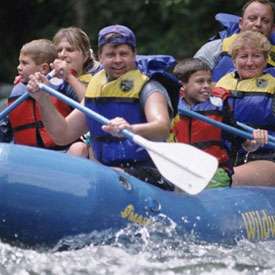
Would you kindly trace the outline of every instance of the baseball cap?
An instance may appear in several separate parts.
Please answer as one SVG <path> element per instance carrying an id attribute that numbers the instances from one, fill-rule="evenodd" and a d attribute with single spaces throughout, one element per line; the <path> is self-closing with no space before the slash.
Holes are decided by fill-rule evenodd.
<path id="1" fill-rule="evenodd" d="M 124 25 L 120 25 L 116 24 L 118 25 L 112 25 L 105 27 L 99 31 L 98 38 L 98 46 L 101 47 L 106 44 L 110 43 L 114 45 L 127 44 L 133 47 L 134 49 L 136 46 L 136 39 L 134 34 L 132 30 Z M 117 37 L 116 35 L 112 36 L 113 37 L 107 36 L 110 34 L 117 34 Z"/>

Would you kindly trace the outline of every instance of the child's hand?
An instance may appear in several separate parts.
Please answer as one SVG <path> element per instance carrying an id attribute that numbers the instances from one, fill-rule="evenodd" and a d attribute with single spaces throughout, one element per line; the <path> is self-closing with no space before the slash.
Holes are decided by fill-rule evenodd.
<path id="1" fill-rule="evenodd" d="M 27 89 L 28 89 L 30 95 L 35 99 L 39 101 L 44 97 L 48 97 L 48 94 L 40 90 L 39 86 L 39 82 L 40 83 L 48 84 L 48 80 L 45 75 L 42 74 L 38 72 L 30 76 L 30 79 L 27 85 Z"/>
<path id="2" fill-rule="evenodd" d="M 21 82 L 22 78 L 22 76 L 21 75 L 17 75 L 14 80 L 13 84 L 16 85 Z"/>
<path id="3" fill-rule="evenodd" d="M 257 150 L 258 148 L 263 146 L 268 143 L 268 131 L 266 130 L 261 129 L 257 129 L 253 131 L 253 135 L 254 139 L 252 140 L 248 140 L 244 142 L 243 147 L 247 152 L 253 152 Z"/>

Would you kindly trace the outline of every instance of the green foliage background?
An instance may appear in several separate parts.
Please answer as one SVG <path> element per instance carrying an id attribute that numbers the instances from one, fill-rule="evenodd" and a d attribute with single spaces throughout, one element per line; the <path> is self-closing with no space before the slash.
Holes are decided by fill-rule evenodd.
<path id="1" fill-rule="evenodd" d="M 24 43 L 37 38 L 46 38 L 50 39 L 59 28 L 74 25 L 83 28 L 90 36 L 92 46 L 96 51 L 96 36 L 99 29 L 107 25 L 116 23 L 128 25 L 135 31 L 138 43 L 138 53 L 143 54 L 170 54 L 179 59 L 193 55 L 199 47 L 218 31 L 218 25 L 214 18 L 215 14 L 219 12 L 233 13 L 239 15 L 242 5 L 247 1 L 191 0 L 119 0 L 69 0 L 65 1 L 53 0 L 23 0 L 19 1 L 9 0 L 0 10 L 0 22 L 1 26 L 0 39 L 0 82 L 11 82 L 16 74 L 17 61 L 20 48 Z"/>

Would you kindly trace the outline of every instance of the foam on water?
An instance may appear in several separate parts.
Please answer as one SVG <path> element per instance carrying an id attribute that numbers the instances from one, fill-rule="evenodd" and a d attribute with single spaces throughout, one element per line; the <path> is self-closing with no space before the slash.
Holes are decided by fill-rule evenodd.
<path id="1" fill-rule="evenodd" d="M 190 239 L 186 236 L 178 235 L 172 222 L 165 220 L 166 227 L 157 223 L 150 227 L 139 227 L 135 225 L 131 225 L 124 229 L 117 232 L 108 231 L 99 233 L 95 232 L 88 235 L 82 235 L 75 238 L 67 238 L 63 240 L 53 249 L 46 251 L 42 249 L 36 251 L 14 247 L 0 242 L 0 274 L 29 275 L 38 275 L 96 274 L 164 274 L 168 275 L 181 274 L 220 274 L 224 275 L 231 274 L 264 274 L 275 274 L 275 242 L 263 242 L 254 244 L 247 241 L 241 241 L 235 246 L 223 246 L 212 244 L 195 243 L 190 235 Z M 66 248 L 75 250 L 60 251 Z"/>

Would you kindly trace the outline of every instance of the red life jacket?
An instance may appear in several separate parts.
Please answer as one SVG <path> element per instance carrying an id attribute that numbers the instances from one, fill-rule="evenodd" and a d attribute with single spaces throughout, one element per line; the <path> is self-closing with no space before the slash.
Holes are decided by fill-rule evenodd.
<path id="1" fill-rule="evenodd" d="M 219 166 L 225 168 L 228 170 L 232 170 L 232 167 L 228 153 L 223 144 L 222 131 L 218 128 L 212 125 L 197 119 L 190 118 L 181 113 L 180 110 L 182 108 L 188 108 L 184 100 L 180 100 L 178 108 L 178 114 L 174 120 L 171 132 L 174 137 L 175 141 L 190 144 L 205 151 L 206 152 L 216 157 L 219 161 Z M 223 111 L 222 107 L 218 107 L 213 105 L 210 101 L 206 101 L 192 106 L 192 110 L 199 112 L 204 115 L 212 119 L 219 121 L 223 121 Z"/>
<path id="2" fill-rule="evenodd" d="M 59 146 L 54 143 L 52 139 L 47 132 L 41 120 L 41 116 L 40 112 L 39 107 L 35 100 L 31 98 L 29 98 L 23 102 L 9 114 L 9 120 L 12 128 L 14 140 L 15 143 L 20 144 L 32 146 L 48 148 L 55 149 L 59 149 L 66 148 L 63 146 Z M 54 105 L 57 109 L 64 117 L 68 115 L 72 110 L 72 108 L 62 102 L 58 100 L 54 97 L 52 97 L 51 100 Z M 9 104 L 18 98 L 16 97 L 12 97 L 7 100 Z"/>

